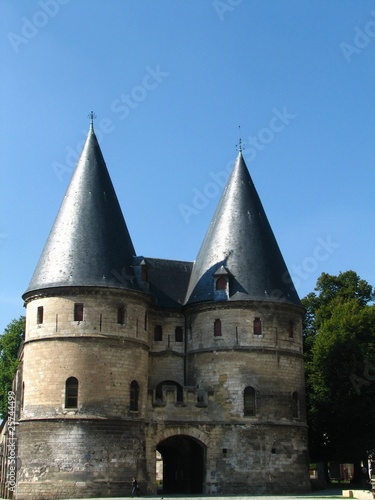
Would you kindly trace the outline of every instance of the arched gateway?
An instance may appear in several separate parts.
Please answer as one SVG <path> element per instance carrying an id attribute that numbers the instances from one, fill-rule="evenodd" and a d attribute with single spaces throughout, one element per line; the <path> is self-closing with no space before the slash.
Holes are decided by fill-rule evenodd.
<path id="1" fill-rule="evenodd" d="M 203 444 L 194 438 L 184 435 L 176 435 L 166 438 L 157 445 L 157 451 L 161 454 L 163 463 L 163 482 L 162 493 L 175 493 L 179 494 L 184 493 L 199 494 L 203 492 L 203 487 L 205 468 L 205 448 Z"/>

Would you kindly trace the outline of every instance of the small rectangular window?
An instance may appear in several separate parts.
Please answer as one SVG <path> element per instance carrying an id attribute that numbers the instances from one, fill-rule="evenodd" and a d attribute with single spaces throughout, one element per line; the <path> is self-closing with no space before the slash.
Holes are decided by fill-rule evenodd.
<path id="1" fill-rule="evenodd" d="M 254 335 L 262 335 L 262 329 L 261 320 L 259 317 L 255 317 L 254 320 L 253 325 Z"/>
<path id="2" fill-rule="evenodd" d="M 117 323 L 123 325 L 125 324 L 125 307 L 121 306 L 122 307 L 118 307 L 117 314 Z"/>
<path id="3" fill-rule="evenodd" d="M 215 319 L 214 324 L 214 336 L 221 336 L 222 334 L 221 324 L 221 320 L 219 319 Z"/>
<path id="4" fill-rule="evenodd" d="M 183 331 L 182 327 L 178 326 L 175 329 L 175 342 L 183 342 Z"/>
<path id="5" fill-rule="evenodd" d="M 43 306 L 39 306 L 37 309 L 37 324 L 42 324 L 43 322 L 44 309 Z"/>
<path id="6" fill-rule="evenodd" d="M 83 321 L 83 311 L 84 305 L 81 303 L 75 303 L 74 308 L 74 321 Z"/>
<path id="7" fill-rule="evenodd" d="M 154 332 L 154 341 L 162 341 L 162 325 L 155 325 Z"/>

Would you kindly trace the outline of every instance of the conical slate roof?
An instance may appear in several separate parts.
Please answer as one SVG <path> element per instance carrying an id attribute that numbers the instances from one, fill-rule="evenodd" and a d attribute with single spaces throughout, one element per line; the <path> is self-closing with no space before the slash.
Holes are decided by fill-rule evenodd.
<path id="1" fill-rule="evenodd" d="M 256 190 L 246 166 L 241 151 L 225 188 L 193 267 L 186 298 L 186 304 L 216 300 L 267 300 L 275 302 L 287 302 L 300 305 L 298 295 L 292 283 L 286 266 Z M 214 294 L 215 279 L 225 274 L 226 270 L 229 283 L 229 294 L 223 299 L 223 294 Z"/>
<path id="2" fill-rule="evenodd" d="M 26 293 L 46 288 L 66 286 L 98 286 L 131 289 L 138 289 L 132 266 L 132 260 L 135 255 L 135 251 L 115 192 L 91 122 L 90 130 L 69 186 Z"/>

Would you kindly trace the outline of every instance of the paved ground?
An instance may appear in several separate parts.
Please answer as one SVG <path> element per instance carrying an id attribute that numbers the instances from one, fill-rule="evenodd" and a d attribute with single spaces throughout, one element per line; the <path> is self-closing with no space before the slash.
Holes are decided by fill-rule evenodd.
<path id="1" fill-rule="evenodd" d="M 373 495 L 369 490 L 332 489 L 313 492 L 307 494 L 293 495 L 273 495 L 265 496 L 261 495 L 247 496 L 200 496 L 202 495 L 186 496 L 182 495 L 176 496 L 152 496 L 142 497 L 146 500 L 150 499 L 169 500 L 191 500 L 195 499 L 204 500 L 247 500 L 251 499 L 264 500 L 275 500 L 273 499 L 288 500 L 305 499 L 312 498 L 313 500 L 334 498 L 338 499 L 343 498 L 351 498 L 361 500 L 373 500 Z M 128 496 L 120 498 L 111 498 L 89 499 L 92 500 L 127 500 L 131 497 Z M 139 500 L 143 500 L 141 496 Z M 350 493 L 350 492 L 352 492 L 352 497 Z M 69 500 L 73 499 L 65 499 Z"/>

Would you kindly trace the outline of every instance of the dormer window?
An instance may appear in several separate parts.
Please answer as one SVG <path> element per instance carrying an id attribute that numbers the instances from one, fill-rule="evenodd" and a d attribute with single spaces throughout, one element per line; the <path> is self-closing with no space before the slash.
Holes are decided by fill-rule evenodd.
<path id="1" fill-rule="evenodd" d="M 227 288 L 227 278 L 222 276 L 223 277 L 219 277 L 216 281 L 216 290 L 226 290 Z"/>
<path id="2" fill-rule="evenodd" d="M 229 289 L 229 273 L 223 265 L 218 269 L 217 269 L 213 276 L 214 278 L 214 299 L 223 301 L 228 299 Z"/>

